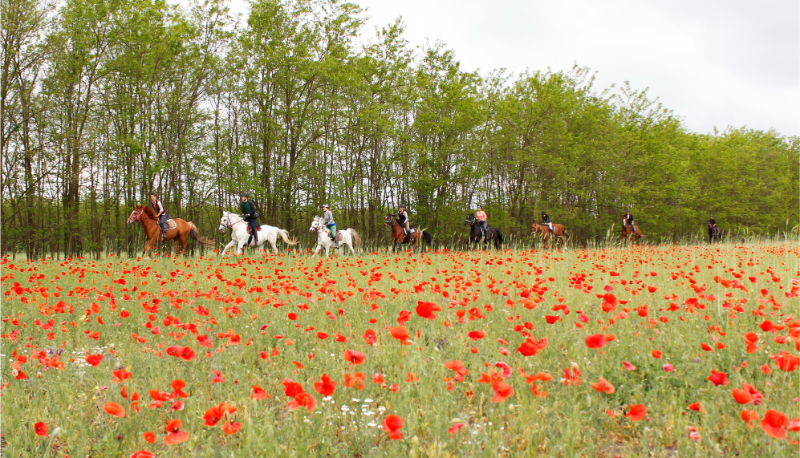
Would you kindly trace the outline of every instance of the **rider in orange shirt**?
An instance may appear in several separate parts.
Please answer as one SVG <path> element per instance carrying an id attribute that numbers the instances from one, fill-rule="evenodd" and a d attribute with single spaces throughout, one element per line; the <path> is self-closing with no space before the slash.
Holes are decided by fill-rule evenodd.
<path id="1" fill-rule="evenodd" d="M 487 216 L 483 209 L 482 205 L 478 205 L 477 208 L 476 217 L 478 221 L 482 232 L 485 238 L 486 235 L 487 223 Z"/>

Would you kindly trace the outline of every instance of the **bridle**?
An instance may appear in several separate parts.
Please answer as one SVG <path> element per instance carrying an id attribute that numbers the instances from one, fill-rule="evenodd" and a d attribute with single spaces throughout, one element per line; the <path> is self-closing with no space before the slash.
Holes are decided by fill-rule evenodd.
<path id="1" fill-rule="evenodd" d="M 136 210 L 133 210 L 131 214 L 128 219 L 128 224 L 132 224 L 137 221 L 141 221 L 141 218 L 144 213 L 144 206 L 142 209 L 137 212 Z"/>
<path id="2" fill-rule="evenodd" d="M 225 223 L 221 223 L 220 227 L 230 228 L 244 221 L 243 219 L 240 219 L 235 222 L 231 222 L 233 216 L 236 216 L 232 214 L 226 214 L 228 215 L 223 215 L 222 219 L 226 220 L 226 222 Z"/>

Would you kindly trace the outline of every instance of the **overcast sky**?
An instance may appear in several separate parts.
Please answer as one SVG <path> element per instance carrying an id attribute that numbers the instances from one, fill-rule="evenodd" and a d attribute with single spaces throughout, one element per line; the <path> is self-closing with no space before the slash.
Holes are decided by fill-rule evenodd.
<path id="1" fill-rule="evenodd" d="M 598 72 L 596 86 L 602 89 L 628 80 L 635 89 L 649 88 L 651 98 L 658 97 L 664 106 L 682 118 L 689 129 L 703 133 L 729 126 L 766 130 L 772 128 L 785 135 L 800 135 L 800 1 L 674 0 L 659 1 L 591 0 L 574 1 L 504 0 L 352 0 L 368 10 L 368 32 L 402 17 L 406 25 L 406 37 L 412 46 L 424 44 L 425 40 L 441 40 L 454 50 L 464 70 L 479 70 L 482 75 L 500 67 L 516 73 L 526 70 L 568 70 L 576 63 Z M 246 16 L 248 5 L 247 0 L 232 0 L 232 9 Z"/>

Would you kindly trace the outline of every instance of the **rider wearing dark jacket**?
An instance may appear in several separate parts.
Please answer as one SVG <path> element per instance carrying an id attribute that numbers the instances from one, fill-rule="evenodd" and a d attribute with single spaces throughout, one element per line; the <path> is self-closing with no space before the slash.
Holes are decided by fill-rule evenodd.
<path id="1" fill-rule="evenodd" d="M 634 222 L 634 218 L 629 209 L 624 217 L 624 222 L 632 227 L 634 232 L 635 232 L 636 228 Z"/>
<path id="2" fill-rule="evenodd" d="M 248 201 L 249 194 L 243 192 L 240 196 L 240 207 L 245 220 L 248 224 L 250 228 L 250 236 L 248 239 L 247 246 L 249 246 L 254 236 L 257 238 L 256 232 L 262 230 L 256 216 L 256 210 L 254 204 Z"/>
<path id="3" fill-rule="evenodd" d="M 712 228 L 717 226 L 717 224 L 715 219 L 712 214 L 708 222 L 709 228 Z"/>
<path id="4" fill-rule="evenodd" d="M 411 238 L 410 223 L 410 219 L 404 204 L 398 205 L 398 219 L 404 229 L 406 236 L 406 240 L 410 240 Z"/>
<path id="5" fill-rule="evenodd" d="M 552 234 L 554 230 L 551 220 L 550 216 L 544 211 L 541 212 L 542 220 L 542 224 L 545 224 L 551 232 Z"/>

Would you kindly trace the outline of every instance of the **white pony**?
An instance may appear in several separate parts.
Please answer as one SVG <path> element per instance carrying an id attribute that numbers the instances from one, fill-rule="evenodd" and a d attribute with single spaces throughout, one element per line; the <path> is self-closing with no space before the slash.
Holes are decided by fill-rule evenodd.
<path id="1" fill-rule="evenodd" d="M 311 224 L 309 232 L 317 232 L 318 236 L 318 245 L 312 256 L 313 258 L 324 247 L 326 256 L 329 254 L 329 250 L 334 244 L 331 235 L 331 231 L 325 226 L 323 217 L 319 216 L 315 216 Z M 355 254 L 354 246 L 356 247 L 361 244 L 361 238 L 354 229 L 348 228 L 347 230 L 337 231 L 337 238 L 340 243 L 340 250 L 343 244 L 349 246 L 352 254 Z"/>
<path id="2" fill-rule="evenodd" d="M 231 228 L 232 241 L 219 253 L 223 256 L 227 250 L 237 244 L 237 255 L 240 255 L 250 236 L 247 230 L 248 224 L 242 217 L 237 214 L 225 211 L 222 216 L 219 228 L 219 231 L 224 233 L 227 228 Z M 300 242 L 288 238 L 288 231 L 275 227 L 267 225 L 261 225 L 261 231 L 257 231 L 254 239 L 248 246 L 259 247 L 268 241 L 276 255 L 278 251 L 276 246 L 277 238 L 279 235 L 283 241 L 290 246 L 296 245 Z"/>

